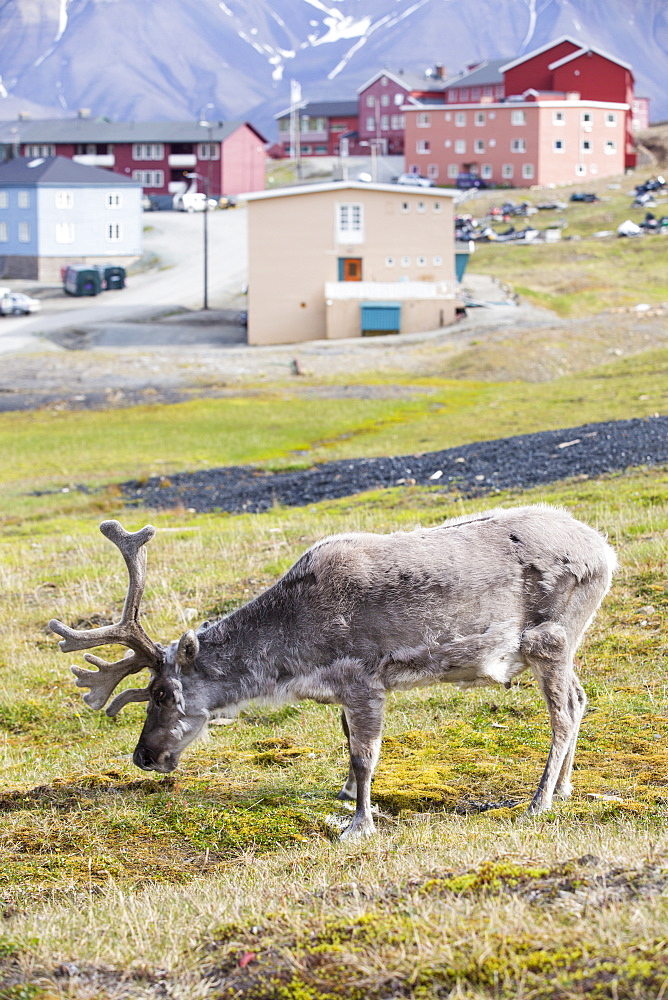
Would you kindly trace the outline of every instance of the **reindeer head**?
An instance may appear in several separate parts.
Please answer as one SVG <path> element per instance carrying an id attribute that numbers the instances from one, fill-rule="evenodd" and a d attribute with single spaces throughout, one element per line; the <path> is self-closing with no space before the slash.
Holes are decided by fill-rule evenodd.
<path id="1" fill-rule="evenodd" d="M 143 769 L 167 773 L 174 770 L 184 749 L 200 735 L 209 718 L 201 685 L 197 684 L 196 662 L 199 651 L 199 641 L 194 631 L 187 631 L 179 640 L 164 646 L 151 640 L 139 622 L 139 608 L 145 585 L 146 565 L 145 545 L 155 534 L 155 528 L 149 525 L 134 533 L 127 532 L 118 521 L 110 520 L 100 524 L 100 531 L 119 548 L 127 566 L 129 585 L 120 622 L 99 628 L 81 630 L 73 629 L 56 620 L 49 621 L 49 629 L 63 637 L 59 644 L 63 653 L 113 644 L 128 646 L 128 653 L 119 661 L 109 662 L 91 654 L 85 654 L 86 661 L 97 667 L 95 671 L 76 666 L 71 667 L 77 686 L 90 689 L 82 698 L 92 709 L 102 709 L 119 683 L 127 676 L 147 667 L 152 677 L 146 687 L 128 689 L 114 696 L 105 713 L 113 718 L 127 703 L 148 702 L 147 717 L 133 756 L 134 764 Z"/>

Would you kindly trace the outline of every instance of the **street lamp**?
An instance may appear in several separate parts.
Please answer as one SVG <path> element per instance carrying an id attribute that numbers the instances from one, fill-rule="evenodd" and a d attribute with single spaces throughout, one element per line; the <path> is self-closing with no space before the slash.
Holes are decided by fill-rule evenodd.
<path id="1" fill-rule="evenodd" d="M 207 177 L 201 174 L 194 172 L 185 173 L 186 178 L 203 180 L 205 188 L 205 202 L 203 214 L 203 264 L 204 272 L 203 295 L 203 301 L 202 310 L 208 310 L 208 224 L 209 181 Z"/>

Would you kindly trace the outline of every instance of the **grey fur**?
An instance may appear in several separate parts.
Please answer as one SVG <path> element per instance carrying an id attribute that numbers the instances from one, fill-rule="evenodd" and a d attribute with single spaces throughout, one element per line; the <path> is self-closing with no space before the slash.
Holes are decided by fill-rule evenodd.
<path id="1" fill-rule="evenodd" d="M 350 772 L 339 797 L 357 800 L 355 815 L 344 836 L 373 832 L 369 788 L 380 750 L 384 704 L 387 691 L 445 682 L 466 686 L 509 682 L 528 667 L 533 671 L 549 710 L 553 739 L 546 767 L 528 810 L 535 814 L 549 808 L 554 795 L 569 796 L 573 754 L 587 698 L 574 673 L 574 654 L 610 584 L 616 562 L 614 553 L 600 534 L 559 508 L 538 505 L 489 511 L 450 520 L 437 527 L 390 534 L 359 533 L 327 537 L 308 550 L 275 585 L 231 615 L 203 625 L 165 648 L 155 643 L 146 719 L 133 759 L 140 768 L 167 773 L 175 768 L 183 751 L 216 715 L 232 715 L 253 701 L 281 703 L 304 699 L 341 705 L 343 726 L 350 750 Z M 55 631 L 67 635 L 68 649 L 77 648 L 75 632 L 54 621 Z M 91 648 L 90 633 L 84 633 L 79 648 Z M 145 642 L 135 656 L 149 657 Z M 74 667 L 82 684 L 94 686 Z M 117 677 L 118 663 L 108 667 Z"/>

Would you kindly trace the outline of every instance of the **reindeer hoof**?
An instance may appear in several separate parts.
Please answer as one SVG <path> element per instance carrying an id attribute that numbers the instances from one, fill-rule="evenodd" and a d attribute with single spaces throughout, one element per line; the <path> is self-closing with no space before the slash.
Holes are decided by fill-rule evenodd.
<path id="1" fill-rule="evenodd" d="M 354 818 L 350 825 L 340 833 L 340 840 L 355 840 L 373 836 L 376 831 L 372 820 L 356 822 Z"/>
<path id="2" fill-rule="evenodd" d="M 355 801 L 357 795 L 349 793 L 344 786 L 335 798 L 342 801 Z"/>

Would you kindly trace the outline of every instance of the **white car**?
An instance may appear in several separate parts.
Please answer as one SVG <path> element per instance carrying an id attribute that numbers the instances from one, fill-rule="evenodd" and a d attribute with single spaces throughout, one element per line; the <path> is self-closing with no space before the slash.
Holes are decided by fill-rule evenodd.
<path id="1" fill-rule="evenodd" d="M 401 185 L 421 187 L 433 187 L 434 185 L 432 179 L 413 173 L 405 173 L 398 176 L 396 183 Z"/>
<path id="2" fill-rule="evenodd" d="M 41 308 L 41 302 L 34 298 L 19 292 L 11 292 L 0 298 L 0 313 L 3 315 L 23 315 L 38 312 Z"/>

